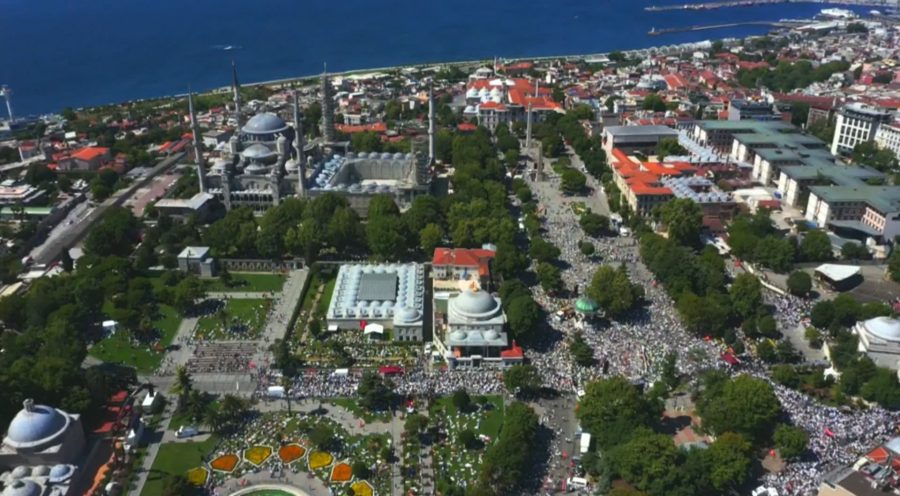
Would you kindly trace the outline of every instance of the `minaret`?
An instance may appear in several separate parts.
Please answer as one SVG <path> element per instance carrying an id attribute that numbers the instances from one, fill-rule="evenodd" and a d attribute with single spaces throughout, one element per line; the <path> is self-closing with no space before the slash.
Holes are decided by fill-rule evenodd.
<path id="1" fill-rule="evenodd" d="M 428 157 L 429 161 L 429 165 L 434 165 L 436 158 L 436 147 L 435 124 L 435 109 L 433 89 L 433 83 L 429 83 L 429 110 L 428 114 L 429 122 L 428 132 L 429 140 Z"/>
<path id="2" fill-rule="evenodd" d="M 235 117 L 237 124 L 237 132 L 240 132 L 241 126 L 242 126 L 240 113 L 241 109 L 240 86 L 238 80 L 237 74 L 236 65 L 234 61 L 232 61 L 233 75 L 232 87 L 233 95 L 233 100 L 235 108 Z"/>
<path id="3" fill-rule="evenodd" d="M 192 92 L 189 90 L 188 98 L 190 122 L 193 140 L 193 145 L 197 170 L 197 174 L 200 192 L 205 193 L 207 190 L 207 184 L 205 166 L 203 161 L 201 143 L 199 137 L 196 115 L 193 103 Z"/>
<path id="4" fill-rule="evenodd" d="M 295 90 L 293 94 L 294 101 L 293 106 L 293 113 L 295 134 L 294 145 L 296 153 L 298 180 L 298 188 L 297 192 L 299 197 L 304 197 L 306 193 L 305 188 L 305 159 L 303 151 L 305 146 L 305 139 L 299 105 L 299 93 Z"/>
<path id="5" fill-rule="evenodd" d="M 526 135 L 526 142 L 525 146 L 526 150 L 530 150 L 531 146 L 532 138 L 532 124 L 533 118 L 532 105 L 533 104 L 529 103 L 527 109 Z"/>
<path id="6" fill-rule="evenodd" d="M 333 100 L 331 82 L 327 72 L 327 65 L 321 77 L 321 95 L 322 100 L 321 104 L 322 110 L 322 135 L 325 142 L 328 143 L 334 142 L 334 119 Z"/>

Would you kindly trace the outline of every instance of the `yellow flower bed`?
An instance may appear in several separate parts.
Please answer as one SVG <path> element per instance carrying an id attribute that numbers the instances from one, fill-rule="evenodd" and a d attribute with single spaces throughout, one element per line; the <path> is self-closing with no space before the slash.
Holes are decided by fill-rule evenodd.
<path id="1" fill-rule="evenodd" d="M 254 446 L 244 451 L 244 459 L 254 465 L 259 466 L 271 456 L 272 452 L 272 448 L 265 446 Z"/>
<path id="2" fill-rule="evenodd" d="M 197 486 L 201 486 L 205 485 L 209 475 L 209 471 L 203 467 L 198 467 L 188 470 L 186 475 L 189 482 L 193 485 Z"/>
<path id="3" fill-rule="evenodd" d="M 374 496 L 374 490 L 368 482 L 363 480 L 364 481 L 358 481 L 351 484 L 351 488 L 355 496 Z"/>
<path id="4" fill-rule="evenodd" d="M 309 459 L 309 468 L 312 470 L 323 468 L 329 466 L 333 461 L 333 457 L 330 453 L 321 451 L 317 451 L 310 454 Z"/>

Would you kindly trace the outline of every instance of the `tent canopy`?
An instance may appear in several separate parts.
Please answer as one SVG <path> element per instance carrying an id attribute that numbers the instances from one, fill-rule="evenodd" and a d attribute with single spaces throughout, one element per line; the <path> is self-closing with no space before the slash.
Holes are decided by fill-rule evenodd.
<path id="1" fill-rule="evenodd" d="M 860 266 L 831 264 L 823 264 L 815 269 L 816 273 L 834 282 L 839 282 L 852 277 L 860 273 L 861 269 Z"/>
<path id="2" fill-rule="evenodd" d="M 596 301 L 588 297 L 580 297 L 577 301 L 575 306 L 576 310 L 582 313 L 593 313 L 597 311 L 599 307 Z"/>
<path id="3" fill-rule="evenodd" d="M 371 324 L 367 324 L 364 329 L 364 335 L 376 334 L 381 335 L 384 333 L 384 327 L 379 324 L 373 323 Z"/>

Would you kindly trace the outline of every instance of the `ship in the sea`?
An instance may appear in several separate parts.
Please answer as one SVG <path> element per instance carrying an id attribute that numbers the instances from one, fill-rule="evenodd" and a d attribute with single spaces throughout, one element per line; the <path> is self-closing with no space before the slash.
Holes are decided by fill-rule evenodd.
<path id="1" fill-rule="evenodd" d="M 849 20 L 858 18 L 858 15 L 854 12 L 850 10 L 837 8 L 827 8 L 821 10 L 817 17 L 829 19 L 836 19 Z"/>

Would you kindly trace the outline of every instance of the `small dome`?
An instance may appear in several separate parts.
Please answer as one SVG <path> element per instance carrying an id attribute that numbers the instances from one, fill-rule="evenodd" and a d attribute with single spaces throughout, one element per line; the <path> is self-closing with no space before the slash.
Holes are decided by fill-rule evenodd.
<path id="1" fill-rule="evenodd" d="M 25 406 L 15 417 L 10 424 L 4 442 L 14 448 L 27 448 L 37 446 L 51 440 L 64 432 L 69 423 L 69 419 L 58 410 L 42 405 L 36 405 L 30 400 L 25 400 Z"/>
<path id="2" fill-rule="evenodd" d="M 7 486 L 5 490 L 3 491 L 2 496 L 40 496 L 41 492 L 41 487 L 36 483 L 30 480 L 16 480 Z"/>
<path id="3" fill-rule="evenodd" d="M 32 476 L 38 477 L 42 477 L 47 476 L 50 472 L 50 468 L 45 465 L 38 465 L 33 468 L 32 472 Z"/>
<path id="4" fill-rule="evenodd" d="M 277 153 L 259 142 L 248 147 L 242 152 L 242 156 L 247 159 L 256 160 L 262 160 L 277 155 Z"/>
<path id="5" fill-rule="evenodd" d="M 462 341 L 466 340 L 467 336 L 466 332 L 458 330 L 450 333 L 450 338 L 453 340 L 458 341 Z"/>
<path id="6" fill-rule="evenodd" d="M 404 307 L 398 311 L 396 315 L 398 321 L 406 323 L 415 322 L 419 320 L 420 316 L 419 312 L 415 309 L 410 307 Z"/>
<path id="7" fill-rule="evenodd" d="M 483 335 L 486 340 L 495 340 L 500 338 L 500 334 L 497 331 L 493 330 L 487 330 L 489 331 L 485 331 Z"/>
<path id="8" fill-rule="evenodd" d="M 73 467 L 70 465 L 66 465 L 60 464 L 56 465 L 50 469 L 49 477 L 51 482 L 60 482 L 70 478 L 73 473 Z"/>
<path id="9" fill-rule="evenodd" d="M 288 128 L 287 123 L 274 113 L 266 112 L 254 116 L 243 126 L 242 131 L 251 134 L 269 134 L 283 131 Z"/>
<path id="10" fill-rule="evenodd" d="M 451 300 L 451 306 L 457 311 L 468 316 L 480 316 L 492 313 L 497 309 L 497 303 L 493 296 L 484 291 L 474 291 L 467 289 Z"/>
<path id="11" fill-rule="evenodd" d="M 18 479 L 22 478 L 27 477 L 31 474 L 31 470 L 25 466 L 17 466 L 12 470 L 11 474 L 13 478 Z"/>
<path id="12" fill-rule="evenodd" d="M 865 321 L 863 325 L 870 334 L 887 341 L 900 342 L 900 320 L 882 316 Z"/>

